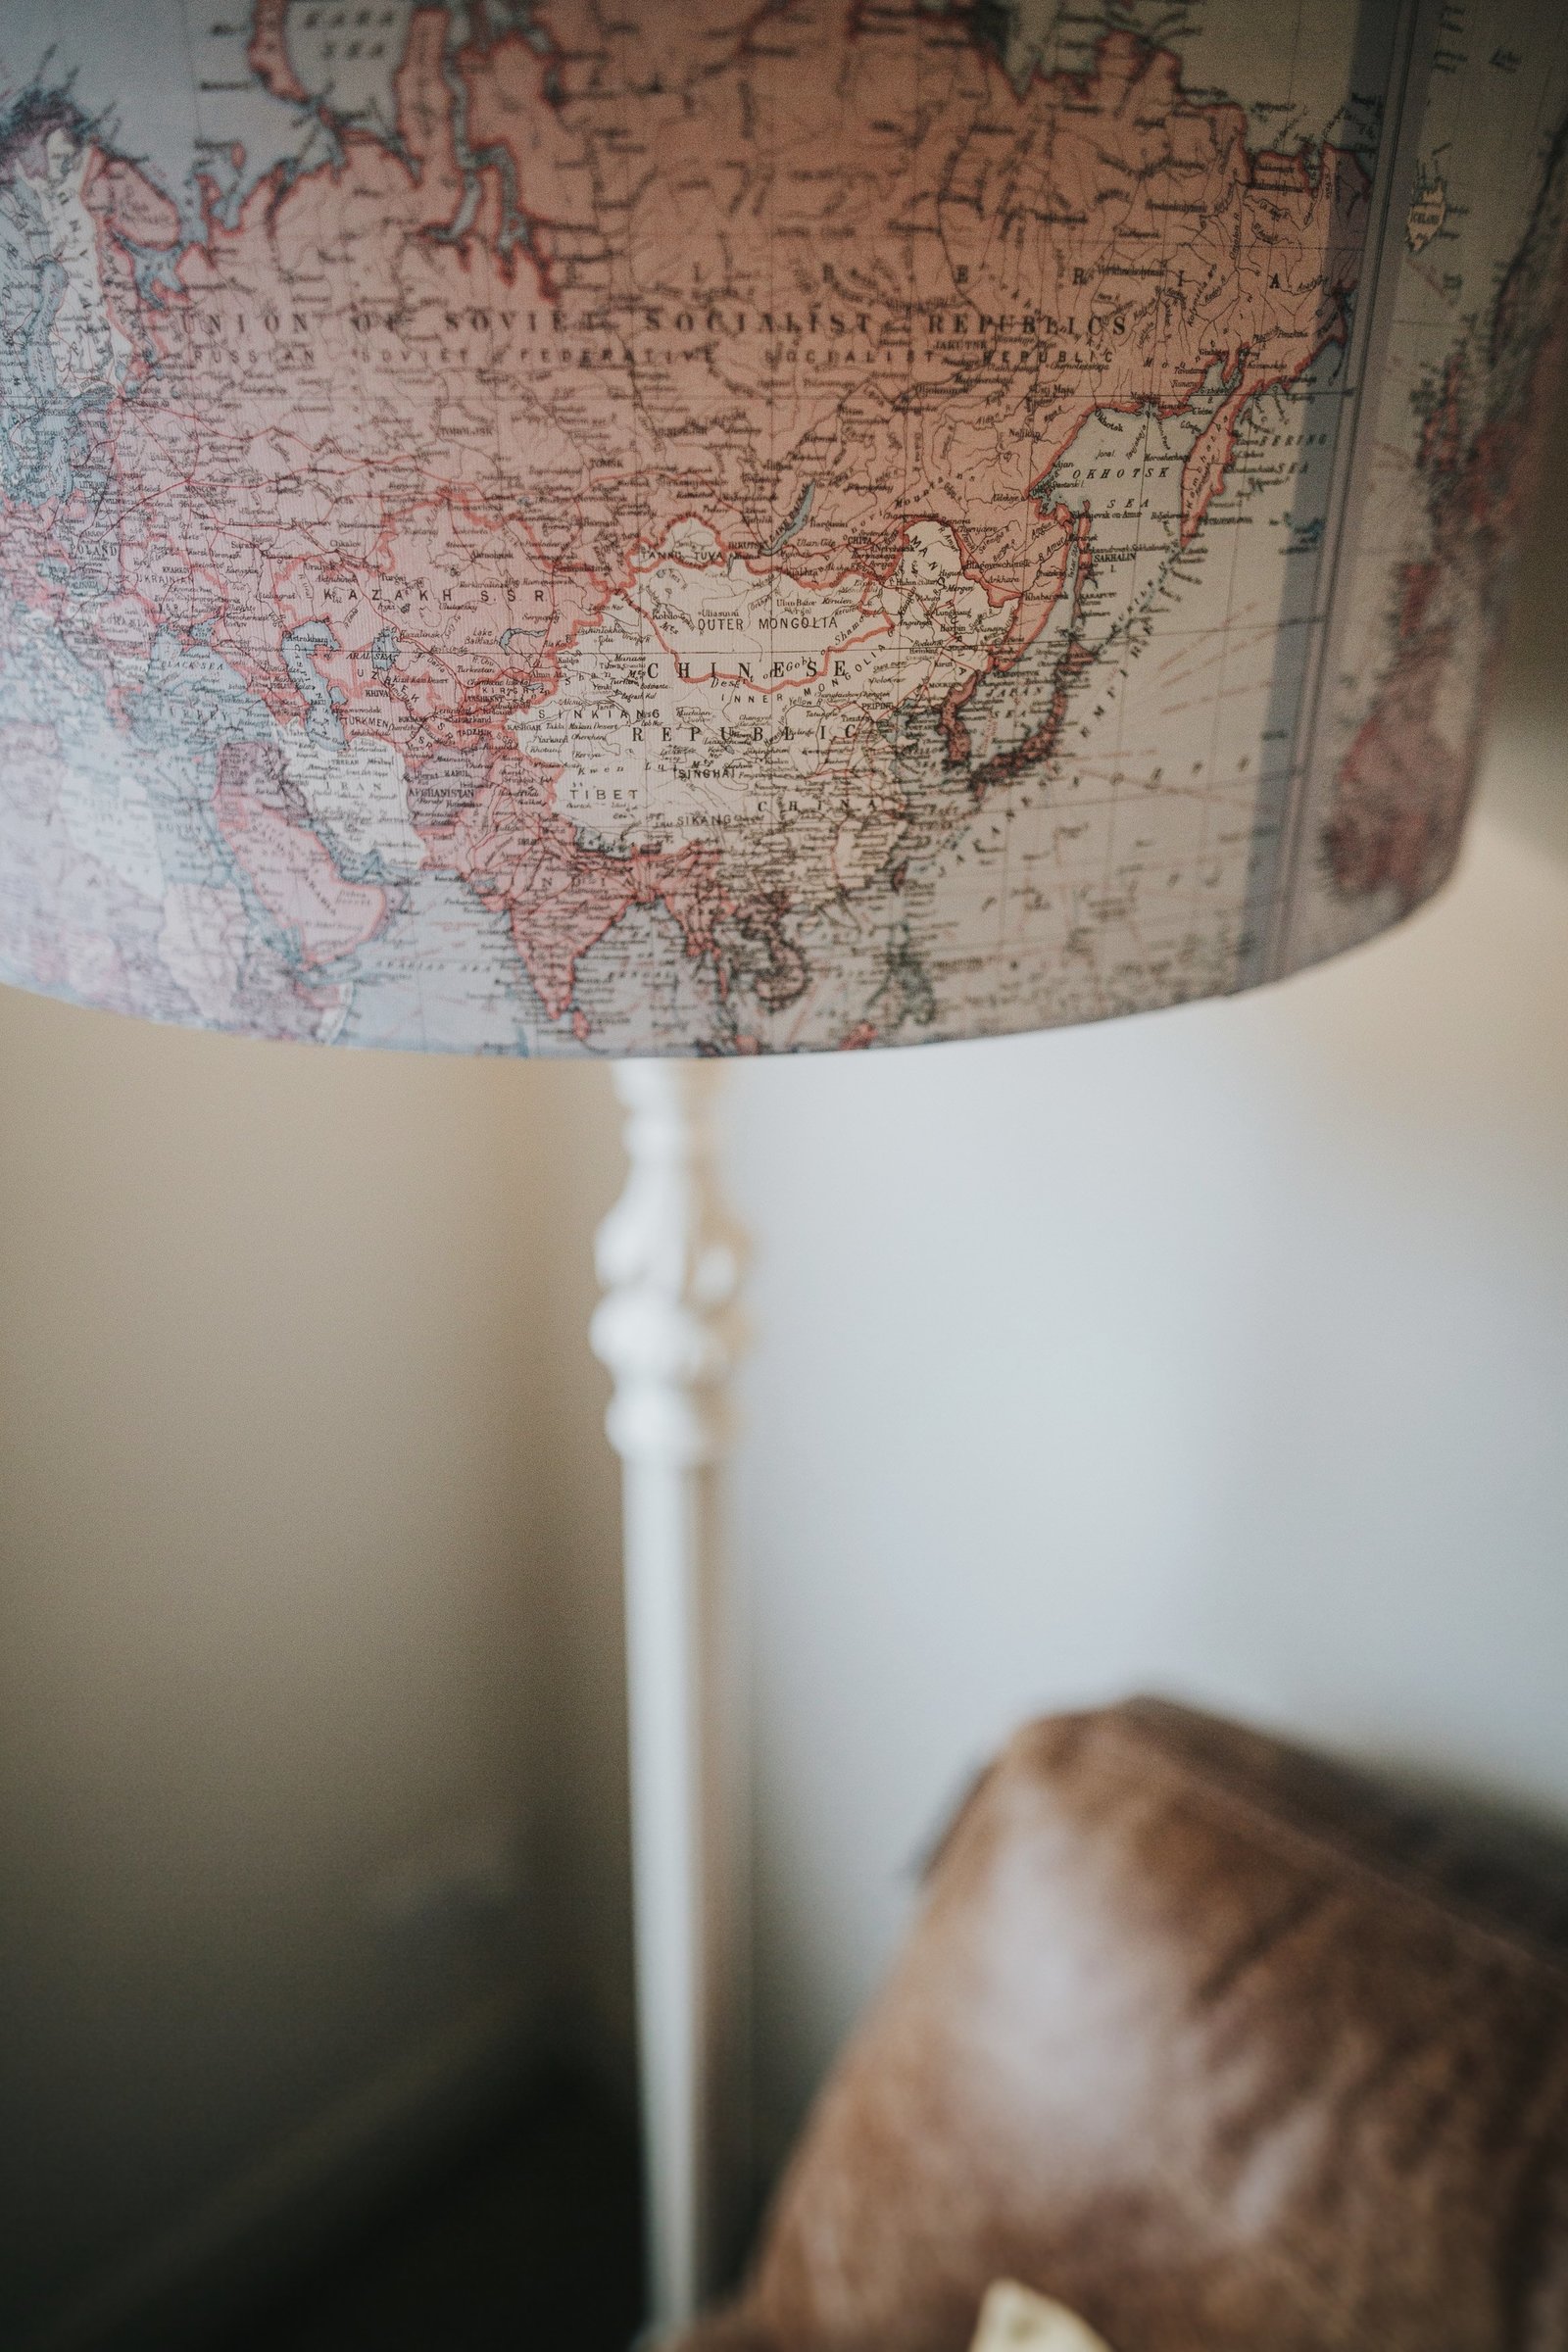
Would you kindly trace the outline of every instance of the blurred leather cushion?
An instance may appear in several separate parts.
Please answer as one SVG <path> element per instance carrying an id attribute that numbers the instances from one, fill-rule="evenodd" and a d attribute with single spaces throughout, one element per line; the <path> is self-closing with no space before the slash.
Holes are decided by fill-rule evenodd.
<path id="1" fill-rule="evenodd" d="M 773 2208 L 747 2295 L 689 2340 L 688 2352 L 964 2352 L 988 2283 L 1004 2276 L 1066 2302 L 1122 2352 L 1568 2352 L 1568 1850 L 1559 1841 L 1483 1830 L 1449 1805 L 1415 1803 L 1283 1743 L 1163 1701 L 1144 1700 L 1033 1725 L 1015 1739 L 964 1806 L 931 1868 L 926 1905 L 893 1978 L 822 2093 Z"/>

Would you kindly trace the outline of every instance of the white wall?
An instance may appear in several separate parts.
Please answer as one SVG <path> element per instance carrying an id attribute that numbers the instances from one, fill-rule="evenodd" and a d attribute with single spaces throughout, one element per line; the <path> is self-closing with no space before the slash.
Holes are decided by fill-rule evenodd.
<path id="1" fill-rule="evenodd" d="M 1568 719 L 1560 614 L 1568 601 L 1568 503 L 1559 457 L 1535 552 L 1481 808 L 1459 878 L 1439 903 L 1378 945 L 1272 990 L 1083 1031 L 739 1072 L 735 1093 L 735 1191 L 760 1239 L 749 1435 L 739 1469 L 739 1521 L 757 1620 L 761 2061 L 765 2126 L 775 2145 L 884 1963 L 911 1902 L 911 1865 L 973 1769 L 1029 1713 L 1152 1687 L 1244 1713 L 1351 1754 L 1446 1775 L 1568 1818 Z"/>
<path id="2" fill-rule="evenodd" d="M 764 2146 L 775 2155 L 907 1919 L 919 1854 L 974 1770 L 1028 1714 L 1152 1687 L 1254 1717 L 1347 1753 L 1450 1779 L 1568 1818 L 1568 724 L 1554 638 L 1568 530 L 1557 480 L 1462 873 L 1440 902 L 1377 945 L 1269 991 L 1092 1029 L 986 1044 L 736 1068 L 730 1080 L 732 1192 L 757 1240 L 747 1434 L 735 1474 L 736 1551 L 751 1583 L 756 1666 L 760 2063 Z M 614 1118 L 602 1073 L 538 1072 L 554 1174 L 556 1409 L 571 1436 L 554 1510 L 576 1534 L 579 1670 L 597 1660 L 587 1750 L 612 1703 L 614 1473 L 595 1435 L 604 1385 L 583 1345 L 592 1223 L 619 1182 Z M 584 1951 L 613 1881 L 598 1838 L 619 1803 L 605 1752 L 583 1803 L 571 1893 Z M 607 1909 L 596 1987 L 624 2033 L 621 1917 Z"/>
<path id="3" fill-rule="evenodd" d="M 774 2124 L 791 2115 L 879 1969 L 908 1906 L 908 1868 L 963 1782 L 1021 1718 L 1146 1686 L 1194 1696 L 1364 1754 L 1446 1771 L 1568 1810 L 1568 869 L 1495 817 L 1482 821 L 1459 888 L 1396 940 L 1266 995 L 1077 1033 L 876 1061 L 750 1073 L 738 1108 L 737 1189 L 764 1242 L 756 1289 L 761 1333 L 739 1493 L 758 1624 L 763 2070 Z"/>

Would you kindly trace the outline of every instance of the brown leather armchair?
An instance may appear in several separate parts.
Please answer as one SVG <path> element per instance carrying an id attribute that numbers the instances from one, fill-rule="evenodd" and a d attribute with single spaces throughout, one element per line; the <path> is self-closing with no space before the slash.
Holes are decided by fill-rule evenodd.
<path id="1" fill-rule="evenodd" d="M 1120 2352 L 1568 2352 L 1568 1845 L 1520 1833 L 1502 1836 L 1451 1806 L 1414 1801 L 1258 1734 L 1156 1700 L 1034 1724 L 1014 1740 L 963 1807 L 931 1869 L 925 1906 L 894 1977 L 824 2089 L 774 2205 L 746 2294 L 690 2337 L 683 2352 L 964 2352 L 986 2285 L 1006 2275 L 1077 2309 Z"/>

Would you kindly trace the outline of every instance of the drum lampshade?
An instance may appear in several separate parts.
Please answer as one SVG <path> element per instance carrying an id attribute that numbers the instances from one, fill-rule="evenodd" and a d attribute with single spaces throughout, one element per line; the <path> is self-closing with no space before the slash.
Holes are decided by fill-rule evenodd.
<path id="1" fill-rule="evenodd" d="M 221 12 L 173 0 L 0 0 L 0 978 L 83 1003 L 247 1035 L 487 1053 L 746 1053 L 898 1044 L 1080 1021 L 1250 986 L 1362 941 L 1427 898 L 1454 862 L 1552 339 L 1568 195 L 1568 49 L 1553 0 L 1478 0 L 1460 13 L 1376 0 L 1209 0 L 1205 9 L 877 0 L 259 0 Z"/>

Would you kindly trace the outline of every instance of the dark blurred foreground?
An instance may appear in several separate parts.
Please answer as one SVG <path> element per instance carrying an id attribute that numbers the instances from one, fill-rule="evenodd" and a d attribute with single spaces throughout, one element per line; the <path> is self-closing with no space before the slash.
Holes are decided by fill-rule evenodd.
<path id="1" fill-rule="evenodd" d="M 213 2341 L 212 2352 L 502 2352 L 569 2345 L 572 2352 L 624 2352 L 641 2325 L 640 2201 L 636 2137 L 628 2117 L 597 2088 L 572 2077 L 540 2087 L 414 2192 L 385 2208 L 273 2306 Z"/>

